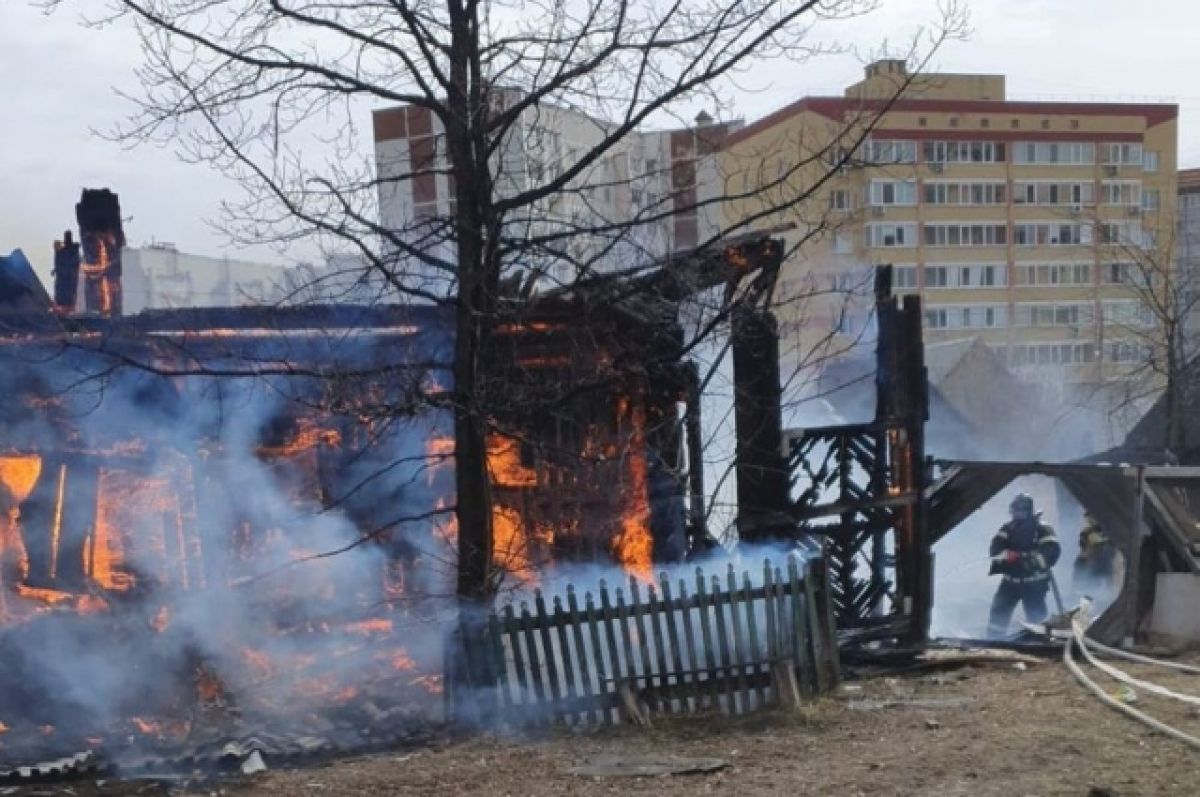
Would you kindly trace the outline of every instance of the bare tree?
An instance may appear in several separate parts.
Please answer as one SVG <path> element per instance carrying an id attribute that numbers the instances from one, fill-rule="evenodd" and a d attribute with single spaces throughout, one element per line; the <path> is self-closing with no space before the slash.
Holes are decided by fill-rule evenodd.
<path id="1" fill-rule="evenodd" d="M 1162 448 L 1177 455 L 1183 442 L 1181 421 L 1186 405 L 1187 386 L 1197 353 L 1194 323 L 1200 296 L 1197 271 L 1183 267 L 1180 254 L 1188 249 L 1190 232 L 1175 222 L 1173 197 L 1146 208 L 1136 208 L 1138 217 L 1132 221 L 1098 220 L 1094 229 L 1103 255 L 1101 281 L 1127 289 L 1128 299 L 1102 301 L 1100 320 L 1100 358 L 1111 363 L 1109 376 L 1121 380 L 1122 389 L 1116 399 L 1117 406 L 1145 407 L 1149 400 L 1161 395 L 1163 406 Z"/>
<path id="2" fill-rule="evenodd" d="M 837 47 L 819 39 L 819 23 L 858 16 L 876 5 L 869 0 L 104 0 L 111 14 L 97 24 L 134 24 L 143 54 L 135 112 L 114 134 L 125 143 L 170 143 L 187 159 L 210 164 L 239 182 L 245 196 L 226 205 L 224 228 L 236 242 L 288 246 L 304 241 L 357 258 L 357 276 L 383 300 L 448 304 L 454 308 L 453 381 L 447 401 L 453 409 L 459 596 L 469 602 L 486 601 L 493 587 L 493 534 L 487 448 L 490 395 L 481 358 L 508 297 L 526 295 L 529 287 L 566 290 L 614 272 L 633 277 L 672 246 L 662 233 L 680 215 L 720 215 L 723 202 L 765 193 L 774 197 L 757 211 L 697 233 L 697 245 L 755 228 L 815 195 L 827 175 L 846 164 L 887 104 L 863 112 L 832 145 L 745 188 L 726 186 L 716 197 L 689 192 L 671 166 L 646 167 L 639 176 L 624 168 L 631 136 L 648 125 L 672 123 L 703 106 L 724 113 L 736 82 L 759 68 L 794 68 Z M 371 105 L 415 107 L 433 120 L 428 148 L 376 172 L 373 162 L 356 154 L 364 147 L 361 120 Z M 381 217 L 381 199 L 430 179 L 449 187 L 447 206 L 389 222 Z M 584 119 L 586 145 L 568 152 L 549 117 L 562 110 Z M 925 47 L 933 47 L 963 20 L 951 7 Z M 639 202 L 605 203 L 604 194 L 642 189 Z M 821 224 L 808 224 L 798 246 L 822 233 Z M 697 341 L 713 328 L 711 320 L 695 331 Z"/>

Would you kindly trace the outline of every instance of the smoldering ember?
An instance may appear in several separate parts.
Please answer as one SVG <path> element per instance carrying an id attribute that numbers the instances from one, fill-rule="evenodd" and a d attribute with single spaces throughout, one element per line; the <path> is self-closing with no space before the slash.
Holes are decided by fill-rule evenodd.
<path id="1" fill-rule="evenodd" d="M 62 55 L 72 69 L 102 74 L 126 104 L 89 103 L 85 130 L 64 113 L 42 143 L 16 129 L 29 160 L 5 169 L 0 298 L 0 795 L 683 792 L 861 794 L 1190 794 L 1200 736 L 1195 679 L 1200 673 L 1200 293 L 1195 245 L 1200 169 L 1185 169 L 1187 103 L 1016 98 L 1005 74 L 934 71 L 975 35 L 966 7 L 943 2 L 930 20 L 892 16 L 896 3 L 750 1 L 299 3 L 55 0 L 0 32 L 0 54 L 12 50 L 9 28 L 70 38 L 66 7 L 84 12 L 86 37 Z M 884 40 L 910 42 L 844 72 L 841 59 Z M 1010 55 L 1033 34 L 1022 29 L 1001 48 L 1014 84 L 1032 80 Z M 828 79 L 846 80 L 838 91 L 794 96 L 792 87 Z"/>

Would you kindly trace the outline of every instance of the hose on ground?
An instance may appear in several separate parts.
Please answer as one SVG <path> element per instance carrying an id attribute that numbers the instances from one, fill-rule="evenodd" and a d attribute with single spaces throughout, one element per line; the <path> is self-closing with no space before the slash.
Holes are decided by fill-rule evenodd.
<path id="1" fill-rule="evenodd" d="M 1093 640 L 1088 639 L 1086 644 L 1092 649 L 1106 655 L 1131 661 L 1164 667 L 1182 672 L 1194 674 L 1200 674 L 1200 667 L 1159 659 L 1108 646 Z"/>
<path id="2" fill-rule="evenodd" d="M 1200 738 L 1187 734 L 1152 717 L 1110 696 L 1083 671 L 1074 660 L 1071 653 L 1073 647 L 1077 644 L 1087 653 L 1083 637 L 1083 626 L 1077 621 L 1073 621 L 1073 638 L 1068 640 L 1063 649 L 1063 660 L 1068 669 L 1079 682 L 1106 705 L 1132 718 L 1165 735 L 1183 742 L 1194 749 L 1200 750 Z"/>

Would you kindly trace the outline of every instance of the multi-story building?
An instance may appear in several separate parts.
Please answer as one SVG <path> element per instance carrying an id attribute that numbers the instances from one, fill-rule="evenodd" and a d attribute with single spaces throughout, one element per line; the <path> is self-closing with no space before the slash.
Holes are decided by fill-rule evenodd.
<path id="1" fill-rule="evenodd" d="M 958 74 L 910 76 L 903 61 L 885 60 L 867 66 L 865 79 L 847 88 L 843 97 L 807 97 L 731 134 L 714 167 L 739 197 L 724 203 L 723 226 L 780 227 L 794 249 L 781 276 L 779 314 L 799 361 L 812 356 L 815 340 L 848 341 L 863 330 L 868 303 L 845 298 L 857 287 L 868 298 L 870 266 L 893 263 L 897 288 L 923 296 L 928 341 L 980 337 L 1023 373 L 1075 385 L 1100 385 L 1125 373 L 1146 352 L 1127 331 L 1152 324 L 1130 282 L 1135 260 L 1147 258 L 1169 238 L 1175 218 L 1177 113 L 1176 105 L 1008 101 L 1003 76 Z"/>
<path id="2" fill-rule="evenodd" d="M 716 123 L 701 113 L 694 128 L 628 133 L 565 187 L 510 215 L 505 233 L 511 241 L 534 235 L 562 236 L 547 246 L 523 248 L 514 269 L 533 270 L 541 288 L 567 284 L 589 269 L 628 268 L 671 251 L 696 246 L 701 235 L 697 209 L 697 162 L 719 149 L 733 125 Z M 452 262 L 453 246 L 438 226 L 454 209 L 453 181 L 447 164 L 442 124 L 426 107 L 404 106 L 375 111 L 373 121 L 381 225 L 416 249 Z M 573 109 L 542 103 L 525 110 L 500 147 L 493 169 L 496 195 L 507 199 L 546 186 L 610 138 L 616 125 Z M 445 294 L 453 282 L 453 274 L 395 252 L 397 271 L 421 290 Z M 500 92 L 501 103 L 518 101 L 520 93 Z"/>
<path id="3" fill-rule="evenodd" d="M 270 303 L 281 299 L 294 282 L 287 267 L 277 265 L 184 253 L 169 243 L 156 243 L 141 247 L 127 247 L 122 250 L 124 307 L 125 314 L 133 314 L 143 310 L 191 307 L 228 307 Z"/>
<path id="4" fill-rule="evenodd" d="M 1179 280 L 1185 291 L 1186 326 L 1189 332 L 1189 343 L 1195 344 L 1200 335 L 1200 268 L 1200 167 L 1178 171 L 1177 218 L 1174 246 L 1179 272 Z"/>

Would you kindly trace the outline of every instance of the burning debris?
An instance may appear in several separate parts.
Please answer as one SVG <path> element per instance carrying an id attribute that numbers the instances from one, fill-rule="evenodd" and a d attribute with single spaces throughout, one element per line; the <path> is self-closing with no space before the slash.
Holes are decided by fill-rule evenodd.
<path id="1" fill-rule="evenodd" d="M 125 758 L 195 749 L 250 732 L 287 738 L 380 739 L 426 727 L 441 717 L 443 645 L 451 614 L 455 564 L 453 445 L 445 399 L 449 386 L 450 317 L 436 307 L 327 307 L 179 310 L 120 318 L 119 206 L 110 192 L 86 192 L 79 208 L 90 315 L 63 316 L 61 331 L 0 338 L 6 404 L 0 408 L 0 671 L 15 687 L 0 697 L 0 761 L 96 749 Z M 487 356 L 488 454 L 497 590 L 536 585 L 549 567 L 598 562 L 647 580 L 654 562 L 679 561 L 706 536 L 703 511 L 688 512 L 684 496 L 702 494 L 685 466 L 681 408 L 697 414 L 693 368 L 669 356 L 683 339 L 658 310 L 596 309 L 583 297 L 558 296 L 535 303 L 497 325 Z M 207 374 L 258 368 L 272 375 L 238 380 Z M 148 363 L 149 369 L 112 368 L 114 361 Z M 352 375 L 319 375 L 330 362 Z"/>

